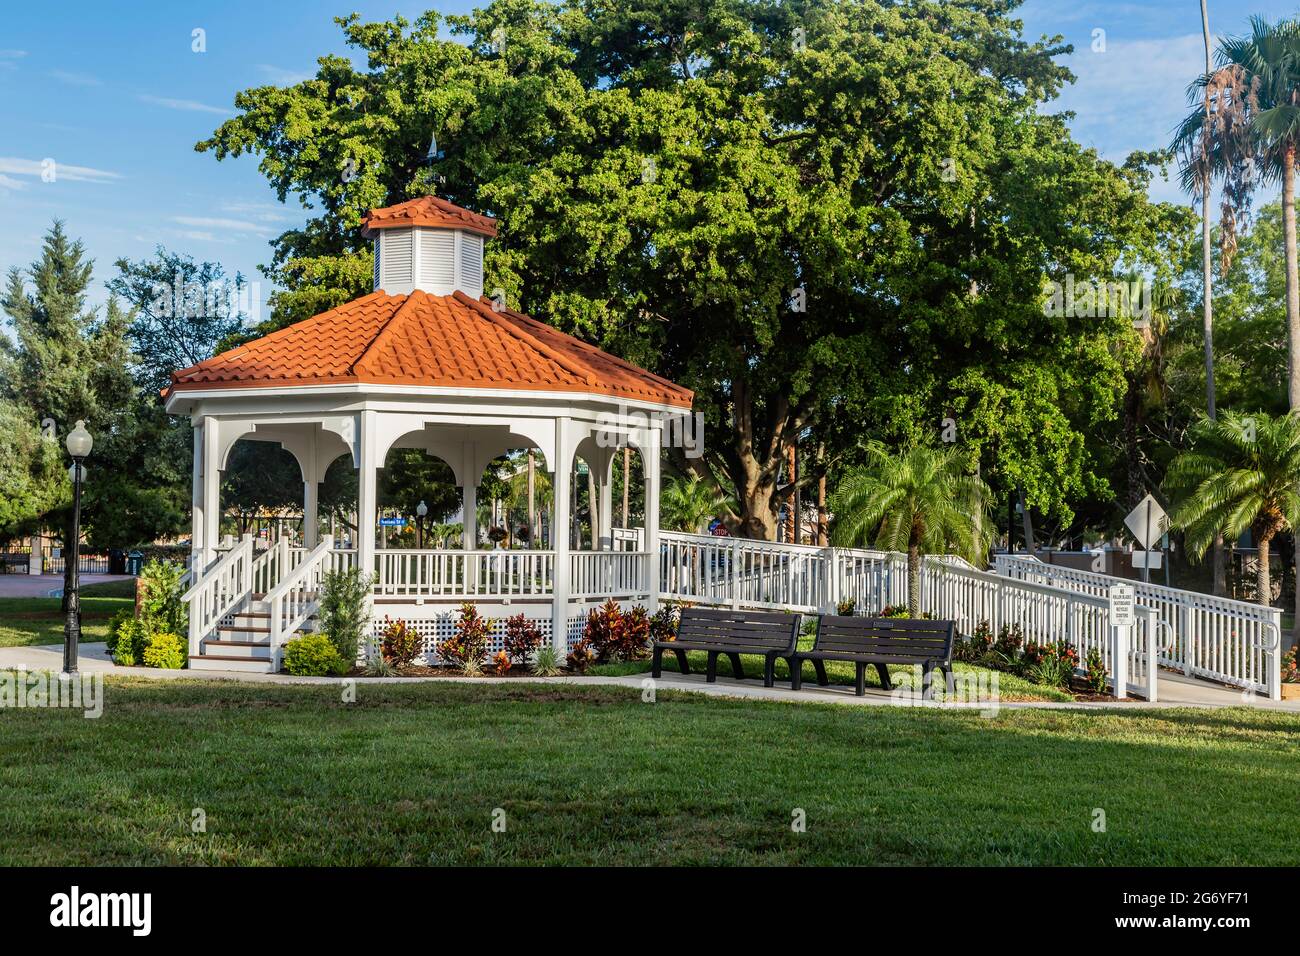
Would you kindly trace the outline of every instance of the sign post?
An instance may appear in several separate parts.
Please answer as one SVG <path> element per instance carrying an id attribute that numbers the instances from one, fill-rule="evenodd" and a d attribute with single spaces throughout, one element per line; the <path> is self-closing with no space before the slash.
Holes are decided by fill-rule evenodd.
<path id="1" fill-rule="evenodd" d="M 1135 588 L 1131 585 L 1118 584 L 1108 587 L 1107 594 L 1112 650 L 1112 672 L 1113 692 L 1116 698 L 1125 699 L 1127 695 L 1128 654 L 1130 642 L 1131 630 L 1136 621 Z"/>
<path id="2" fill-rule="evenodd" d="M 1153 559 L 1149 553 L 1151 548 L 1168 530 L 1169 522 L 1168 515 L 1149 492 L 1132 512 L 1125 519 L 1125 523 L 1144 552 L 1149 552 L 1139 559 L 1135 551 L 1134 566 L 1143 568 L 1143 582 L 1149 582 L 1151 567 L 1160 567 L 1158 559 Z"/>

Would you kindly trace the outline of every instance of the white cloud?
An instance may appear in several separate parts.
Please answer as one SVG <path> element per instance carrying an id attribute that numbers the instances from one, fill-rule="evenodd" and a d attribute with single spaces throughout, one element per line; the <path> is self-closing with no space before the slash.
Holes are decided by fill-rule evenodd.
<path id="1" fill-rule="evenodd" d="M 248 217 L 259 222 L 266 223 L 286 222 L 294 218 L 286 214 L 284 205 L 256 202 L 234 202 L 228 201 L 221 204 L 221 211 Z"/>
<path id="2" fill-rule="evenodd" d="M 47 75 L 68 85 L 83 87 L 97 87 L 103 85 L 102 80 L 90 74 L 59 70 L 51 70 Z"/>
<path id="3" fill-rule="evenodd" d="M 20 181 L 0 173 L 0 188 L 19 190 L 25 188 L 25 184 Z"/>
<path id="4" fill-rule="evenodd" d="M 122 178 L 119 173 L 63 163 L 56 157 L 50 157 L 55 160 L 53 168 L 57 180 L 78 181 L 102 183 Z M 45 169 L 45 160 L 30 160 L 13 157 L 0 157 L 0 173 L 40 178 Z"/>
<path id="5" fill-rule="evenodd" d="M 225 244 L 233 244 L 234 240 L 220 237 L 210 231 L 204 230 L 176 230 L 175 234 L 182 238 L 195 241 L 209 242 Z"/>
<path id="6" fill-rule="evenodd" d="M 265 227 L 249 221 L 225 218 L 212 217 L 176 216 L 172 220 L 182 225 L 240 231 L 264 231 Z"/>
<path id="7" fill-rule="evenodd" d="M 315 74 L 307 72 L 296 71 L 262 63 L 257 68 L 272 84 L 280 86 L 292 86 L 312 78 Z"/>
<path id="8" fill-rule="evenodd" d="M 233 111 L 225 108 L 208 105 L 194 100 L 159 97 L 146 94 L 140 94 L 139 99 L 144 102 L 174 110 L 212 113 L 220 115 L 233 115 Z"/>

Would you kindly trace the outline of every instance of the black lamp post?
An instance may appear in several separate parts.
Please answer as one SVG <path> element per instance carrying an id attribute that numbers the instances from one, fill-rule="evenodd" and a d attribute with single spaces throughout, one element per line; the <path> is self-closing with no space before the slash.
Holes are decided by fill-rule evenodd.
<path id="1" fill-rule="evenodd" d="M 417 549 L 423 549 L 423 526 L 424 520 L 428 513 L 428 508 L 425 502 L 421 500 L 416 508 L 417 522 Z"/>
<path id="2" fill-rule="evenodd" d="M 70 562 L 67 614 L 65 624 L 64 673 L 70 675 L 77 673 L 78 644 L 80 635 L 79 578 L 79 561 L 80 515 L 83 463 L 90 453 L 93 445 L 93 438 L 85 428 L 83 421 L 77 420 L 75 428 L 67 435 L 66 446 L 73 462 L 73 481 L 74 495 L 71 540 L 64 545 L 64 560 Z"/>

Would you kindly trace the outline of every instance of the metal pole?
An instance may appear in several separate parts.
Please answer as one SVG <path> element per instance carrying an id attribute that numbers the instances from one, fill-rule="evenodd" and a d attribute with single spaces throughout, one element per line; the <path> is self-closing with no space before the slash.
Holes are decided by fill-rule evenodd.
<path id="1" fill-rule="evenodd" d="M 70 546 L 65 542 L 64 553 L 65 561 L 71 561 L 68 579 L 70 583 L 65 624 L 64 673 L 69 675 L 76 674 L 80 631 L 79 584 L 79 548 L 82 475 L 82 458 L 73 458 L 74 495 L 72 529 Z"/>
<path id="2" fill-rule="evenodd" d="M 1144 555 L 1143 579 L 1144 583 L 1149 583 L 1150 575 L 1150 546 L 1143 541 L 1143 547 L 1145 548 Z M 1146 498 L 1146 511 L 1145 534 L 1149 539 L 1149 534 L 1151 527 L 1151 497 Z"/>

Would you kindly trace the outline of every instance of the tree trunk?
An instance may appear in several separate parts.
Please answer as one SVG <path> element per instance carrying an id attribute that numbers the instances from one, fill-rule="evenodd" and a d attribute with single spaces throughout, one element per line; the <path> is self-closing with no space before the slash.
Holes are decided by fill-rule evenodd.
<path id="1" fill-rule="evenodd" d="M 1267 531 L 1258 535 L 1257 546 L 1257 566 L 1256 571 L 1257 603 L 1267 607 L 1271 604 L 1270 545 L 1274 531 Z"/>
<path id="2" fill-rule="evenodd" d="M 918 543 L 911 542 L 908 549 L 908 607 L 910 618 L 920 618 L 920 581 L 921 559 Z"/>
<path id="3" fill-rule="evenodd" d="M 1203 256 L 1203 343 L 1206 374 L 1207 414 L 1211 420 L 1217 418 L 1214 373 L 1212 322 L 1212 249 L 1210 211 L 1211 195 L 1211 178 L 1207 170 L 1203 180 L 1202 250 Z M 1207 78 L 1212 72 L 1210 38 L 1206 0 L 1201 0 L 1201 11 Z M 1205 135 L 1208 141 L 1211 118 L 1210 87 L 1207 83 L 1204 102 L 1205 110 Z M 1222 558 L 1221 539 L 1216 545 L 1216 561 L 1221 564 Z"/>
<path id="4" fill-rule="evenodd" d="M 1289 406 L 1293 413 L 1300 411 L 1300 276 L 1297 265 L 1297 242 L 1294 188 L 1296 151 L 1293 144 L 1288 146 L 1284 155 L 1283 172 L 1283 209 L 1286 267 L 1286 307 L 1289 349 L 1288 356 L 1288 392 Z"/>
<path id="5" fill-rule="evenodd" d="M 786 450 L 786 479 L 788 484 L 787 507 L 787 519 L 785 531 L 786 542 L 790 544 L 798 544 L 798 519 L 797 510 L 798 506 L 797 485 L 797 450 L 795 444 L 791 443 Z"/>
<path id="6" fill-rule="evenodd" d="M 535 452 L 531 448 L 527 453 L 527 492 L 528 500 L 527 507 L 528 527 L 529 531 L 527 546 L 531 549 L 536 548 L 537 529 L 536 522 L 536 507 Z"/>
<path id="7" fill-rule="evenodd" d="M 597 551 L 602 530 L 599 526 L 599 510 L 594 473 L 593 469 L 589 465 L 587 473 L 588 508 L 591 539 L 591 551 Z"/>
<path id="8" fill-rule="evenodd" d="M 817 453 L 818 471 L 817 514 L 817 546 L 822 547 L 828 546 L 828 519 L 826 503 L 827 484 L 825 458 L 825 444 L 819 444 Z"/>
<path id="9" fill-rule="evenodd" d="M 1294 191 L 1296 150 L 1294 143 L 1289 143 L 1284 154 L 1283 173 L 1283 212 L 1286 262 L 1286 297 L 1288 340 L 1288 395 L 1291 414 L 1300 414 L 1300 275 L 1297 264 L 1297 238 Z M 1300 548 L 1297 547 L 1296 579 L 1300 581 Z M 1300 613 L 1300 587 L 1296 588 L 1296 610 Z"/>
<path id="10" fill-rule="evenodd" d="M 630 446 L 624 445 L 622 459 L 622 527 L 625 529 L 629 527 L 629 495 L 630 473 Z"/>

